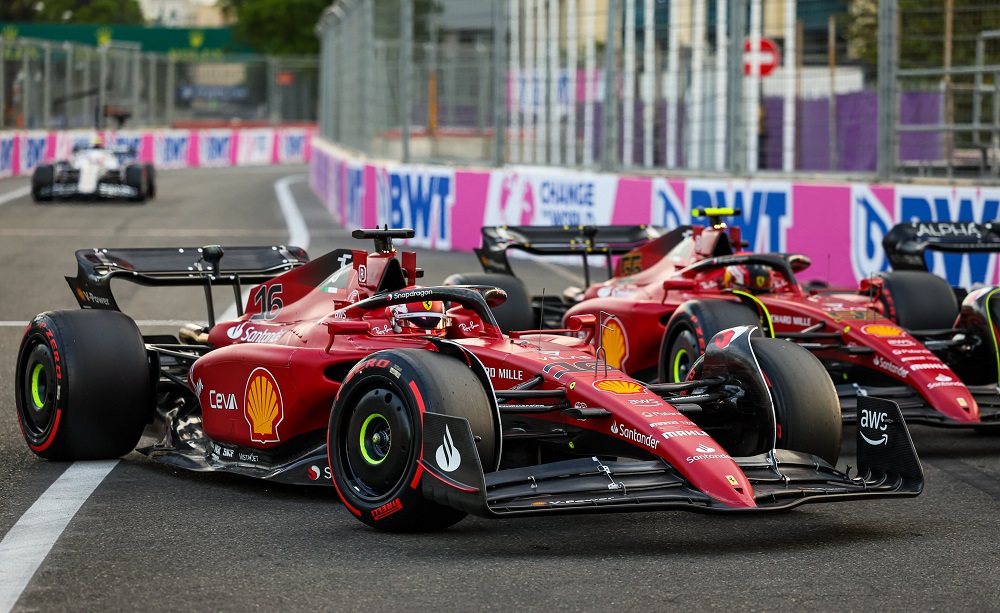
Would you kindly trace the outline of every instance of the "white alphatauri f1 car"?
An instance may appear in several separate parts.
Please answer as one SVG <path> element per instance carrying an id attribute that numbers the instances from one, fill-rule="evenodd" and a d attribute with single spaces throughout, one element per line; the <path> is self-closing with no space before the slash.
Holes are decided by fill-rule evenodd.
<path id="1" fill-rule="evenodd" d="M 57 198 L 99 198 L 122 199 L 140 203 L 155 196 L 156 189 L 154 168 L 152 164 L 139 162 L 134 148 L 121 145 L 106 148 L 98 144 L 75 148 L 70 159 L 35 167 L 32 178 L 32 196 L 35 202 L 47 202 Z"/>

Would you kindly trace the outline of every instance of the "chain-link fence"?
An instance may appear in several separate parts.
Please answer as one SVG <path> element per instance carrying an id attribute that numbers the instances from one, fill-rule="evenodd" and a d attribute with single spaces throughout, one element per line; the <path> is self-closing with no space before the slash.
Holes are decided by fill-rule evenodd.
<path id="1" fill-rule="evenodd" d="M 1000 5 L 988 0 L 850 0 L 504 0 L 437 3 L 430 0 L 336 0 L 317 27 L 322 40 L 321 132 L 330 140 L 371 155 L 414 161 L 533 164 L 622 170 L 663 169 L 731 174 L 836 172 L 891 178 L 912 175 L 995 178 L 1000 174 Z"/>
<path id="2" fill-rule="evenodd" d="M 138 45 L 114 42 L 99 47 L 22 38 L 0 39 L 0 129 L 43 129 L 166 126 L 190 121 L 308 122 L 317 120 L 318 57 L 279 57 L 252 55 L 222 56 L 206 60 L 143 52 Z"/>

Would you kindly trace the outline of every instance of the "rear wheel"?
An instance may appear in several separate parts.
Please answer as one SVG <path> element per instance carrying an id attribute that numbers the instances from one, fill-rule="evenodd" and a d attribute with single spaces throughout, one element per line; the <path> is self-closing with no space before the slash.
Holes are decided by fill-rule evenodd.
<path id="1" fill-rule="evenodd" d="M 760 326 L 760 317 L 748 307 L 740 303 L 717 300 L 710 301 L 693 301 L 682 305 L 671 318 L 664 333 L 659 359 L 658 378 L 659 382 L 675 382 L 685 380 L 696 359 L 704 353 L 706 344 L 715 334 L 727 328 L 744 325 Z"/>
<path id="2" fill-rule="evenodd" d="M 766 378 L 774 407 L 777 428 L 776 447 L 816 455 L 834 466 L 839 458 L 842 433 L 842 419 L 837 393 L 830 377 L 819 360 L 807 350 L 788 340 L 765 338 L 751 338 L 751 344 L 756 358 Z"/>
<path id="3" fill-rule="evenodd" d="M 429 350 L 403 349 L 378 352 L 359 363 L 348 376 L 331 412 L 328 440 L 328 454 L 334 483 L 347 508 L 367 525 L 389 531 L 431 531 L 443 529 L 461 520 L 467 513 L 424 498 L 420 489 L 418 471 L 423 439 L 423 414 L 426 410 L 467 419 L 477 440 L 476 445 L 482 465 L 488 470 L 494 466 L 498 449 L 491 405 L 481 382 L 469 367 L 456 359 Z"/>
<path id="4" fill-rule="evenodd" d="M 31 191 L 32 197 L 35 202 L 47 202 L 52 200 L 52 195 L 51 190 L 54 183 L 54 167 L 51 165 L 40 165 L 35 168 L 32 175 L 31 186 Z M 47 188 L 47 192 L 43 194 L 43 188 Z"/>
<path id="5" fill-rule="evenodd" d="M 512 331 L 529 330 L 539 328 L 539 322 L 535 320 L 530 297 L 524 283 L 516 277 L 504 274 L 488 273 L 458 273 L 450 276 L 444 281 L 444 285 L 483 285 L 499 287 L 507 293 L 507 300 L 502 304 L 491 309 L 503 333 L 508 333 Z"/>
<path id="6" fill-rule="evenodd" d="M 146 349 L 138 329 L 131 319 L 116 310 L 49 311 L 36 316 L 29 325 L 19 348 L 16 368 L 15 387 L 17 415 L 25 441 L 37 455 L 54 460 L 83 460 L 116 458 L 134 449 L 151 414 L 154 395 Z"/>
<path id="7" fill-rule="evenodd" d="M 896 271 L 879 274 L 884 285 L 879 299 L 883 306 L 885 316 L 908 330 L 923 330 L 953 328 L 958 315 L 959 307 L 954 291 L 945 279 L 924 271 Z"/>
<path id="8" fill-rule="evenodd" d="M 147 195 L 150 200 L 156 197 L 156 186 L 155 167 L 151 164 L 147 163 L 143 165 L 145 169 L 147 182 Z"/>

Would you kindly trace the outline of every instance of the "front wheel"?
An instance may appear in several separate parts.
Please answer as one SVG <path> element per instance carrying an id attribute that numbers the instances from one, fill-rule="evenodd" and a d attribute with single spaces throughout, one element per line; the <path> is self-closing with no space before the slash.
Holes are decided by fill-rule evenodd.
<path id="1" fill-rule="evenodd" d="M 817 456 L 834 466 L 839 458 L 842 433 L 842 419 L 838 396 L 832 380 L 820 361 L 807 350 L 788 340 L 755 337 L 750 340 L 754 354 L 765 377 L 774 407 L 776 430 L 775 447 L 808 453 Z"/>
<path id="2" fill-rule="evenodd" d="M 420 459 L 423 446 L 423 415 L 426 410 L 467 419 L 474 435 L 482 467 L 493 467 L 498 453 L 492 406 L 483 385 L 470 368 L 458 360 L 429 350 L 401 349 L 374 353 L 353 368 L 337 398 L 331 413 L 328 437 L 328 455 L 334 483 L 346 507 L 367 525 L 387 531 L 431 531 L 443 529 L 460 521 L 467 513 L 423 498 L 420 487 Z"/>
<path id="3" fill-rule="evenodd" d="M 39 456 L 53 460 L 87 460 L 116 458 L 134 449 L 151 414 L 155 397 L 145 345 L 137 327 L 129 317 L 117 311 L 85 310 L 44 312 L 31 321 L 19 347 L 15 378 L 16 411 L 23 436 L 30 449 Z"/>

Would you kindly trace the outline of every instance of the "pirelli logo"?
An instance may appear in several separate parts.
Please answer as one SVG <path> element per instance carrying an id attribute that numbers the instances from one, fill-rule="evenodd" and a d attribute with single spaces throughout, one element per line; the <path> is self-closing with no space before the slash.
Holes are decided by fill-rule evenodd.
<path id="1" fill-rule="evenodd" d="M 372 511 L 372 517 L 374 521 L 379 521 L 402 509 L 403 505 L 399 499 L 394 499 L 394 500 Z"/>

